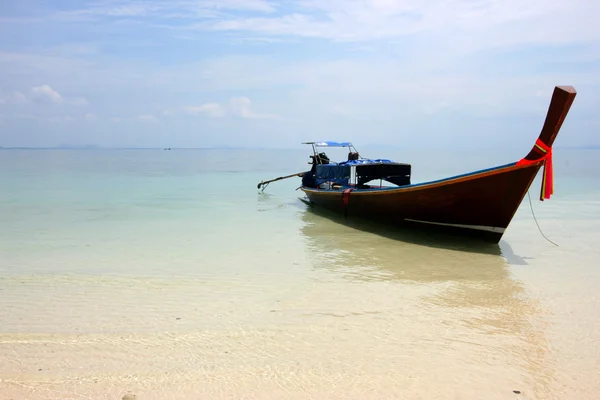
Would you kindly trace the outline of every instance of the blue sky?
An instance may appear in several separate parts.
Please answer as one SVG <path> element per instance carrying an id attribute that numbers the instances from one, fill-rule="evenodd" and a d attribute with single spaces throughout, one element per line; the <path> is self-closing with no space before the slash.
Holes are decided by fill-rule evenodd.
<path id="1" fill-rule="evenodd" d="M 229 146 L 298 147 L 306 140 L 352 140 L 356 145 L 378 143 L 404 147 L 483 148 L 532 145 L 542 125 L 553 88 L 557 85 L 574 85 L 579 93 L 556 144 L 564 146 L 599 145 L 600 119 L 600 2 L 593 0 L 436 0 L 424 1 L 362 0 L 189 0 L 151 1 L 19 0 L 0 3 L 0 146 L 44 146 L 93 144 L 108 147 L 196 147 Z"/>

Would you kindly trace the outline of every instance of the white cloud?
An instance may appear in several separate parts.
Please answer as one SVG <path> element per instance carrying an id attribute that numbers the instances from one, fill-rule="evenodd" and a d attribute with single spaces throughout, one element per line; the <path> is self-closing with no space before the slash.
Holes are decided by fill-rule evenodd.
<path id="1" fill-rule="evenodd" d="M 100 3 L 93 7 L 59 12 L 52 17 L 56 19 L 70 21 L 88 20 L 94 18 L 128 18 L 132 19 L 146 17 L 171 19 L 211 18 L 220 16 L 224 11 L 239 11 L 269 13 L 275 12 L 276 8 L 272 2 L 264 0 L 198 0 L 194 1 L 182 0 L 173 0 L 168 2 L 148 0 L 144 2 L 118 1 Z"/>
<path id="2" fill-rule="evenodd" d="M 246 97 L 238 97 L 229 99 L 229 108 L 232 114 L 243 118 L 254 119 L 282 119 L 280 116 L 272 114 L 265 114 L 257 113 L 251 110 L 252 104 L 250 100 Z"/>
<path id="3" fill-rule="evenodd" d="M 195 25 L 194 29 L 207 29 L 227 31 L 250 32 L 273 35 L 326 38 L 337 41 L 362 41 L 401 38 L 418 34 L 429 35 L 430 45 L 437 42 L 452 43 L 454 48 L 462 50 L 463 46 L 476 49 L 500 45 L 530 43 L 563 43 L 581 40 L 599 40 L 600 30 L 593 25 L 593 20 L 600 12 L 600 3 L 590 0 L 577 0 L 573 2 L 532 0 L 527 2 L 519 0 L 483 0 L 475 2 L 468 0 L 434 0 L 425 2 L 416 0 L 399 1 L 383 0 L 305 0 L 297 2 L 294 12 L 281 15 L 254 17 L 236 15 Z"/>
<path id="4" fill-rule="evenodd" d="M 83 97 L 78 97 L 70 99 L 67 99 L 49 85 L 42 85 L 30 88 L 25 94 L 21 91 L 13 91 L 8 98 L 9 99 L 0 98 L 0 104 L 4 103 L 23 104 L 35 103 L 42 104 L 66 104 L 76 106 L 86 106 L 90 103 Z"/>
<path id="5" fill-rule="evenodd" d="M 452 62 L 471 63 L 463 57 L 481 52 L 510 49 L 531 45 L 564 45 L 575 44 L 592 45 L 596 54 L 600 51 L 600 27 L 594 21 L 595 16 L 600 14 L 600 3 L 589 0 L 577 0 L 573 3 L 558 1 L 483 0 L 474 2 L 469 0 L 396 1 L 374 0 L 306 0 L 289 3 L 288 12 L 257 16 L 238 14 L 232 14 L 191 24 L 186 28 L 197 31 L 213 30 L 226 33 L 232 42 L 257 35 L 280 40 L 287 38 L 317 38 L 339 43 L 359 43 L 363 49 L 370 49 L 375 42 L 378 50 L 387 55 L 394 53 L 396 59 L 413 60 L 424 65 L 434 65 Z"/>
<path id="6" fill-rule="evenodd" d="M 122 2 L 122 4 L 118 4 L 86 8 L 75 10 L 63 11 L 56 14 L 55 17 L 61 20 L 73 21 L 71 20 L 83 20 L 95 17 L 132 17 L 150 15 L 158 8 L 150 4 L 134 4 L 126 2 Z"/>
<path id="7" fill-rule="evenodd" d="M 48 102 L 58 104 L 63 103 L 64 101 L 63 97 L 55 90 L 48 85 L 44 85 L 31 88 L 32 98 L 35 101 Z"/>
<path id="8" fill-rule="evenodd" d="M 92 18 L 107 18 L 119 21 L 125 18 L 147 28 L 170 30 L 176 36 L 185 30 L 212 30 L 238 32 L 229 39 L 248 38 L 252 33 L 279 38 L 286 36 L 320 38 L 344 42 L 357 42 L 377 40 L 391 40 L 421 35 L 415 47 L 431 46 L 459 53 L 493 47 L 520 44 L 559 44 L 600 40 L 600 30 L 594 22 L 600 11 L 600 3 L 594 0 L 574 0 L 570 2 L 555 0 L 504 0 L 433 0 L 425 2 L 417 0 L 301 0 L 281 2 L 262 0 L 218 0 L 128 1 L 100 1 L 93 7 L 65 11 L 47 18 L 87 19 Z"/>
<path id="9" fill-rule="evenodd" d="M 189 106 L 185 107 L 185 111 L 189 114 L 194 115 L 199 115 L 203 114 L 212 117 L 222 117 L 226 115 L 226 110 L 220 104 L 216 103 L 209 103 L 198 106 Z"/>
<path id="10" fill-rule="evenodd" d="M 174 0 L 167 2 L 156 0 L 137 1 L 107 0 L 96 2 L 90 7 L 64 11 L 47 16 L 45 20 L 79 21 L 99 18 L 133 22 L 144 27 L 169 30 L 177 36 L 184 30 L 212 30 L 240 32 L 230 40 L 249 37 L 249 33 L 259 33 L 263 36 L 288 36 L 322 38 L 338 41 L 353 41 L 388 40 L 423 35 L 426 42 L 442 48 L 450 43 L 454 50 L 461 51 L 514 44 L 535 43 L 551 44 L 598 40 L 600 35 L 595 19 L 600 12 L 600 3 L 594 0 L 574 0 L 570 2 L 555 0 L 476 0 L 431 0 L 426 2 L 417 0 L 292 0 L 283 2 L 264 0 Z"/>
<path id="11" fill-rule="evenodd" d="M 230 99 L 224 106 L 218 103 L 208 103 L 198 106 L 189 106 L 185 107 L 186 113 L 193 115 L 205 115 L 211 117 L 219 118 L 227 116 L 241 117 L 247 119 L 283 119 L 279 116 L 274 114 L 263 114 L 252 111 L 252 102 L 246 97 L 235 97 Z"/>
<path id="12" fill-rule="evenodd" d="M 547 105 L 548 97 L 535 97 L 536 92 L 552 90 L 554 84 L 600 85 L 600 74 L 582 71 L 579 57 L 569 57 L 565 60 L 564 72 L 546 71 L 533 73 L 528 60 L 509 60 L 511 64 L 487 70 L 484 57 L 476 59 L 477 63 L 456 63 L 443 58 L 429 60 L 440 53 L 423 54 L 399 60 L 379 55 L 375 49 L 367 58 L 358 58 L 345 56 L 322 60 L 303 59 L 284 60 L 273 57 L 251 55 L 217 57 L 200 61 L 166 66 L 149 63 L 131 64 L 106 60 L 101 67 L 79 69 L 79 64 L 58 68 L 53 72 L 39 71 L 45 82 L 59 82 L 62 75 L 74 77 L 64 83 L 90 91 L 108 88 L 122 103 L 104 102 L 104 114 L 117 115 L 123 111 L 135 116 L 153 110 L 158 117 L 163 106 L 178 103 L 182 93 L 190 107 L 168 110 L 180 114 L 202 115 L 215 117 L 234 116 L 245 118 L 277 118 L 277 114 L 296 119 L 318 116 L 333 117 L 328 111 L 336 105 L 343 105 L 347 110 L 344 120 L 353 112 L 355 118 L 383 120 L 401 119 L 420 112 L 429 114 L 437 110 L 447 110 L 447 103 L 457 110 L 471 114 L 502 115 L 517 112 L 538 112 Z M 190 101 L 197 93 L 212 94 L 238 92 L 268 93 L 268 97 L 261 98 L 262 110 L 255 104 L 237 100 L 195 104 Z M 150 94 L 149 90 L 160 91 L 163 99 L 137 110 L 126 109 L 134 104 L 124 98 L 145 102 L 140 93 Z M 578 109 L 595 107 L 594 99 L 578 102 Z M 553 63 L 553 53 L 547 53 L 548 63 Z M 546 61 L 538 59 L 534 61 L 543 66 Z M 503 76 L 495 76 L 499 70 Z M 521 66 L 531 69 L 522 71 Z M 583 58 L 582 63 L 591 63 Z M 138 79 L 127 79 L 135 75 Z"/>
<path id="13" fill-rule="evenodd" d="M 95 121 L 99 119 L 98 116 L 92 113 L 86 113 L 84 117 L 85 120 L 90 121 Z"/>

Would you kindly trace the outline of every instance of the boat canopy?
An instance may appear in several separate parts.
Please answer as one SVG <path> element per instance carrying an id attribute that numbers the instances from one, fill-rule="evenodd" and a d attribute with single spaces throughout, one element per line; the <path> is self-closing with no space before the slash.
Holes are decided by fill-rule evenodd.
<path id="1" fill-rule="evenodd" d="M 317 142 L 305 142 L 302 144 L 311 144 L 315 146 L 316 147 L 353 147 L 352 143 L 350 142 L 345 142 L 325 141 L 319 141 Z"/>
<path id="2" fill-rule="evenodd" d="M 350 153 L 356 153 L 356 157 L 358 158 L 358 153 L 356 149 L 351 142 L 347 142 L 325 141 L 312 141 L 310 142 L 303 142 L 303 144 L 307 144 L 311 145 L 313 150 L 314 156 L 318 156 L 317 155 L 319 151 L 318 148 L 325 147 L 334 148 L 349 148 Z M 323 154 L 325 153 L 320 153 Z"/>

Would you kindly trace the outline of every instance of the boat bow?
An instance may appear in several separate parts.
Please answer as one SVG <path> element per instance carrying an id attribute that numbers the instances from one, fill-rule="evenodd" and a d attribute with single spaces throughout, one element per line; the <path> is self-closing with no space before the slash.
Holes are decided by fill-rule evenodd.
<path id="1" fill-rule="evenodd" d="M 554 181 L 552 159 L 552 146 L 576 96 L 576 90 L 571 86 L 556 86 L 548 110 L 546 118 L 541 132 L 533 147 L 525 157 L 517 162 L 517 165 L 521 165 L 525 166 L 542 162 L 544 166 L 544 170 L 540 195 L 540 200 L 549 199 L 554 192 Z"/>

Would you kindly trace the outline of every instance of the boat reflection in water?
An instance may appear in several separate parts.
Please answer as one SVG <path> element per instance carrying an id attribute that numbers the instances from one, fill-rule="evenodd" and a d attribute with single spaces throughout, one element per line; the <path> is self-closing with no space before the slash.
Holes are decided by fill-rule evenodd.
<path id="1" fill-rule="evenodd" d="M 474 388 L 472 394 L 486 393 L 488 398 L 506 398 L 515 389 L 529 393 L 530 398 L 545 398 L 554 391 L 554 362 L 545 333 L 545 312 L 536 300 L 529 297 L 521 283 L 512 279 L 508 265 L 500 254 L 499 245 L 465 242 L 463 237 L 454 243 L 439 241 L 427 234 L 414 231 L 377 231 L 376 226 L 357 221 L 340 223 L 308 207 L 301 215 L 303 223 L 301 231 L 305 240 L 306 253 L 319 279 L 330 281 L 328 290 L 335 291 L 339 298 L 334 304 L 338 309 L 360 311 L 349 314 L 373 313 L 364 323 L 366 327 L 345 322 L 351 330 L 366 330 L 377 341 L 388 342 L 384 350 L 388 361 L 401 360 L 395 368 L 405 368 L 417 374 L 439 374 L 439 385 L 452 387 L 460 379 Z"/>

